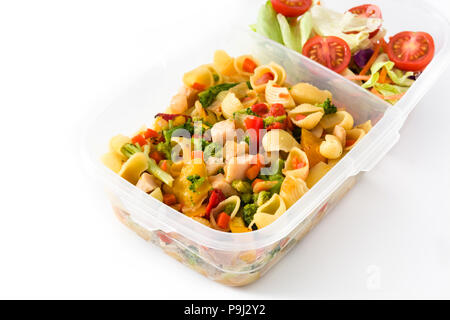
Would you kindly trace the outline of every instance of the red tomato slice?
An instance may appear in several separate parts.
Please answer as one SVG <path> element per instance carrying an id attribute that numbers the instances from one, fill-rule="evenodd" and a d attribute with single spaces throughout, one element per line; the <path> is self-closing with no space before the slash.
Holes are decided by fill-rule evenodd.
<path id="1" fill-rule="evenodd" d="M 408 71 L 422 71 L 432 60 L 434 56 L 435 48 L 434 40 L 430 34 L 423 32 L 412 32 L 406 31 L 397 34 L 390 39 L 387 50 L 390 60 L 394 62 L 397 68 Z"/>
<path id="2" fill-rule="evenodd" d="M 340 73 L 346 69 L 350 62 L 351 58 L 351 51 L 349 46 L 343 39 L 333 36 L 325 37 L 315 36 L 306 43 L 303 49 L 302 54 L 338 73 Z"/>
<path id="3" fill-rule="evenodd" d="M 363 5 L 356 7 L 355 7 L 349 10 L 352 13 L 362 17 L 382 19 L 382 13 L 380 8 L 376 5 L 370 4 L 365 4 L 367 5 Z M 380 27 L 376 30 L 371 33 L 370 32 L 369 38 L 373 38 L 379 31 L 381 27 L 381 24 Z"/>
<path id="4" fill-rule="evenodd" d="M 308 11 L 312 4 L 312 0 L 271 0 L 272 5 L 275 11 L 287 17 L 297 17 Z"/>

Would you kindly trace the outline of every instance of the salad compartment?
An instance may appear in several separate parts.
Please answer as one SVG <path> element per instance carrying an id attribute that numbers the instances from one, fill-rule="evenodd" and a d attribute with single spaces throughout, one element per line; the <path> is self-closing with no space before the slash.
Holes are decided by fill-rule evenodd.
<path id="1" fill-rule="evenodd" d="M 251 31 L 233 30 L 208 41 L 210 48 L 193 51 L 191 56 L 168 58 L 164 63 L 160 63 L 151 70 L 146 71 L 141 78 L 103 112 L 93 117 L 88 125 L 82 154 L 88 169 L 102 184 L 106 191 L 118 219 L 144 239 L 157 245 L 173 258 L 213 280 L 231 286 L 241 286 L 256 281 L 278 261 L 317 224 L 356 183 L 362 172 L 371 170 L 399 139 L 399 131 L 407 115 L 436 79 L 442 65 L 448 61 L 448 23 L 433 11 L 420 12 L 422 23 L 415 25 L 420 21 L 406 18 L 416 14 L 416 10 L 402 7 L 407 1 L 375 1 L 378 5 L 391 8 L 392 14 L 401 10 L 406 17 L 397 23 L 404 28 L 418 29 L 430 27 L 436 30 L 426 30 L 434 35 L 437 49 L 435 59 L 403 99 L 394 107 L 335 73 L 286 48 Z M 288 76 L 287 83 L 307 82 L 333 93 L 333 100 L 337 106 L 345 106 L 359 125 L 370 119 L 375 127 L 343 159 L 291 208 L 271 225 L 253 232 L 238 234 L 220 232 L 206 227 L 198 223 L 149 196 L 104 166 L 99 159 L 105 150 L 110 137 L 119 132 L 132 134 L 134 129 L 152 122 L 155 115 L 169 104 L 171 94 L 175 93 L 182 74 L 193 67 L 210 61 L 215 49 L 223 49 L 233 55 L 252 54 L 262 63 L 276 62 L 286 69 Z M 349 7 L 357 1 L 340 1 L 338 6 Z M 386 21 L 394 20 L 387 13 Z"/>

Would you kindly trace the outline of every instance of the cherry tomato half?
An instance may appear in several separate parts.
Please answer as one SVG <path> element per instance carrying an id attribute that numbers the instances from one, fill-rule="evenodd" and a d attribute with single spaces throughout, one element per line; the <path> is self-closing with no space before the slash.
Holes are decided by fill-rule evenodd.
<path id="1" fill-rule="evenodd" d="M 312 0 L 271 0 L 272 5 L 275 11 L 287 17 L 297 17 L 308 11 L 312 4 Z"/>
<path id="2" fill-rule="evenodd" d="M 303 49 L 302 54 L 338 73 L 340 73 L 346 69 L 350 62 L 351 58 L 351 51 L 349 46 L 343 39 L 333 36 L 325 37 L 315 36 L 306 43 Z"/>
<path id="3" fill-rule="evenodd" d="M 363 5 L 356 7 L 355 7 L 349 10 L 352 13 L 362 17 L 382 19 L 382 13 L 380 8 L 376 5 L 370 4 L 365 4 L 367 5 Z M 370 33 L 369 38 L 372 38 L 377 35 L 381 27 L 381 24 L 378 29 Z"/>
<path id="4" fill-rule="evenodd" d="M 406 31 L 397 34 L 391 38 L 388 44 L 387 50 L 390 60 L 394 62 L 397 68 L 408 71 L 422 71 L 430 63 L 434 56 L 435 48 L 434 40 L 430 34 L 423 32 L 412 32 Z"/>

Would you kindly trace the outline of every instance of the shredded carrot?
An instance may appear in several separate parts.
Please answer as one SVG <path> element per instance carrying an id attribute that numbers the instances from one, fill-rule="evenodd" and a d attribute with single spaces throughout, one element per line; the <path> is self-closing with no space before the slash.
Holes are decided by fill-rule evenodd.
<path id="1" fill-rule="evenodd" d="M 388 45 L 385 40 L 384 38 L 383 38 L 379 40 L 381 45 L 381 47 L 385 53 L 387 53 L 387 49 Z"/>
<path id="2" fill-rule="evenodd" d="M 366 81 L 370 79 L 370 76 L 366 75 L 348 75 L 350 76 L 345 76 L 346 79 L 350 80 L 354 81 L 352 80 L 357 80 Z"/>
<path id="3" fill-rule="evenodd" d="M 359 75 L 363 76 L 364 74 L 365 76 L 373 64 L 376 60 L 380 52 L 381 44 L 379 43 L 375 45 L 374 52 L 372 56 L 369 60 L 368 62 L 362 70 Z"/>
<path id="4" fill-rule="evenodd" d="M 381 72 L 380 75 L 379 81 L 380 83 L 384 83 L 386 82 L 387 70 L 385 67 L 383 67 Z"/>
<path id="5" fill-rule="evenodd" d="M 384 99 L 384 96 L 379 93 L 374 87 L 372 87 L 371 92 L 377 96 L 382 99 Z"/>

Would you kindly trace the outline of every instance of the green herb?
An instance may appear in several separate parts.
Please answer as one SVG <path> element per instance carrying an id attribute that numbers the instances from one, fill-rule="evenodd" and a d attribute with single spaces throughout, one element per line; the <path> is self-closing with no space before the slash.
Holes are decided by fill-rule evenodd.
<path id="1" fill-rule="evenodd" d="M 325 112 L 326 116 L 328 114 L 332 114 L 337 112 L 337 108 L 336 106 L 332 104 L 331 100 L 328 97 L 327 100 L 323 103 L 318 105 L 318 106 L 323 108 Z"/>
<path id="2" fill-rule="evenodd" d="M 213 76 L 214 82 L 218 82 L 220 78 L 219 77 L 217 74 L 213 74 Z"/>
<path id="3" fill-rule="evenodd" d="M 200 103 L 202 104 L 203 108 L 206 108 L 210 106 L 214 101 L 219 93 L 230 89 L 239 84 L 237 83 L 223 83 L 225 84 L 221 84 L 214 86 L 213 86 L 202 92 L 198 95 Z"/>
<path id="4" fill-rule="evenodd" d="M 253 90 L 253 88 L 250 81 L 247 81 L 246 83 L 249 90 Z"/>
<path id="5" fill-rule="evenodd" d="M 201 177 L 197 174 L 193 175 L 191 175 L 187 177 L 187 180 L 191 182 L 191 184 L 189 187 L 189 189 L 193 192 L 197 192 L 198 187 L 199 187 L 204 183 L 205 179 L 204 177 Z"/>

